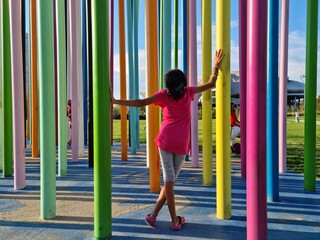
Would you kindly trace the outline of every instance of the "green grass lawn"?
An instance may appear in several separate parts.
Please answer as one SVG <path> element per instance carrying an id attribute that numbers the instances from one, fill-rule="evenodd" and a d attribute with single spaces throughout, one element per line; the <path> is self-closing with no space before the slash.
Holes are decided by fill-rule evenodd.
<path id="1" fill-rule="evenodd" d="M 288 117 L 287 132 L 287 168 L 294 171 L 298 172 L 303 173 L 304 169 L 304 122 L 295 123 L 294 117 Z M 320 125 L 317 125 L 316 140 L 316 168 L 317 178 L 320 179 Z M 146 124 L 145 120 L 140 120 L 140 139 L 141 143 L 146 143 Z M 114 134 L 114 141 L 120 141 L 120 120 L 114 120 L 114 128 L 113 126 Z M 202 150 L 202 120 L 199 120 L 198 128 L 199 144 L 199 149 Z M 216 137 L 215 124 L 215 119 L 212 122 L 212 139 L 213 151 L 215 152 Z"/>

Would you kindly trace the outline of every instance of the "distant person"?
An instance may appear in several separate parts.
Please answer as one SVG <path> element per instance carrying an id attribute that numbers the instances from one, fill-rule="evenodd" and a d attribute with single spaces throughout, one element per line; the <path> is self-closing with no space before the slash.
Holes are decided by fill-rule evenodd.
<path id="1" fill-rule="evenodd" d="M 67 107 L 66 109 L 68 120 L 68 145 L 71 145 L 72 133 L 72 129 L 71 114 L 71 100 L 69 99 L 67 103 Z"/>
<path id="2" fill-rule="evenodd" d="M 235 109 L 234 104 L 231 104 L 231 108 L 230 123 L 230 143 L 231 149 L 232 151 L 237 153 L 238 152 L 236 148 L 235 150 L 234 143 L 235 139 L 238 137 L 240 137 L 240 122 L 237 117 Z"/>
<path id="3" fill-rule="evenodd" d="M 156 217 L 166 201 L 168 206 L 171 218 L 171 229 L 176 231 L 181 229 L 185 222 L 185 217 L 176 215 L 174 189 L 174 185 L 180 171 L 186 155 L 189 151 L 190 129 L 191 115 L 190 111 L 191 103 L 194 99 L 195 94 L 205 91 L 214 87 L 218 76 L 218 70 L 224 55 L 221 49 L 215 53 L 213 72 L 207 83 L 196 87 L 188 87 L 185 74 L 180 69 L 174 69 L 167 72 L 164 78 L 166 88 L 157 92 L 152 96 L 143 99 L 129 100 L 115 100 L 111 93 L 111 101 L 116 104 L 134 107 L 143 107 L 147 105 L 154 104 L 160 106 L 162 109 L 163 118 L 160 130 L 155 140 L 158 147 L 160 155 L 164 181 L 164 187 L 162 188 L 155 206 L 152 212 L 146 216 L 145 220 L 148 225 L 155 227 Z"/>

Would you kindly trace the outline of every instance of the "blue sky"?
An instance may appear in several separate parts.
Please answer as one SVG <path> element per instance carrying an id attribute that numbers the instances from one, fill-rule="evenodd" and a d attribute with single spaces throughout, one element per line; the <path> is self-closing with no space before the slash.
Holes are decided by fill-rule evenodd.
<path id="1" fill-rule="evenodd" d="M 306 29 L 306 13 L 307 1 L 295 0 L 290 0 L 289 3 L 290 8 L 289 13 L 289 36 L 288 71 L 288 75 L 290 79 L 300 81 L 300 76 L 305 74 Z M 139 75 L 139 91 L 144 93 L 146 88 L 145 83 L 146 67 L 145 60 L 145 40 L 144 31 L 145 25 L 144 6 L 145 0 L 140 0 L 139 11 Z M 238 70 L 239 66 L 238 31 L 238 0 L 231 0 L 231 20 L 231 70 Z M 115 97 L 119 98 L 119 70 L 118 21 L 118 1 L 114 0 L 115 8 L 114 17 L 115 26 L 114 39 L 114 69 Z M 201 17 L 201 1 L 197 0 L 197 39 L 199 48 L 198 49 L 198 76 L 201 76 Z M 212 0 L 212 49 L 215 50 L 215 26 L 216 22 L 215 9 L 216 0 Z M 318 45 L 318 54 L 317 95 L 320 95 L 320 54 L 319 43 Z M 179 12 L 179 24 L 181 24 L 181 15 Z M 182 0 L 179 0 L 179 7 L 181 5 Z M 182 55 L 180 48 L 179 50 L 179 56 Z M 181 39 L 179 42 L 179 49 L 181 46 Z M 181 67 L 181 62 L 179 59 L 179 67 Z M 318 42 L 320 42 L 320 38 L 318 36 Z M 282 9 L 279 7 L 280 13 Z M 173 40 L 172 42 L 172 50 L 173 48 Z M 28 1 L 26 1 L 28 8 Z M 180 31 L 179 36 L 182 35 Z"/>

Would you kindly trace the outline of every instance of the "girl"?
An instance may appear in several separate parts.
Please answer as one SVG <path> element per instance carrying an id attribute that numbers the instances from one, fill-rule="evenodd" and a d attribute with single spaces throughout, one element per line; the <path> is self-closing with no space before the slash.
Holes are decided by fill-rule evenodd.
<path id="1" fill-rule="evenodd" d="M 146 224 L 155 227 L 156 217 L 166 201 L 168 206 L 171 218 L 171 230 L 180 230 L 185 222 L 184 216 L 177 216 L 175 207 L 174 184 L 181 169 L 185 156 L 188 152 L 188 148 L 190 139 L 190 123 L 191 121 L 190 106 L 195 94 L 205 91 L 214 87 L 218 76 L 218 70 L 224 55 L 221 49 L 215 53 L 213 70 L 208 82 L 202 85 L 195 87 L 187 87 L 187 81 L 186 77 L 182 71 L 178 69 L 174 69 L 167 72 L 164 78 L 166 89 L 160 90 L 152 96 L 144 99 L 128 100 L 116 100 L 111 93 L 111 99 L 112 103 L 122 105 L 134 107 L 143 107 L 152 104 L 159 105 L 162 109 L 162 114 L 163 118 L 160 130 L 155 141 L 159 149 L 163 173 L 164 186 L 161 190 L 153 211 L 145 217 Z"/>

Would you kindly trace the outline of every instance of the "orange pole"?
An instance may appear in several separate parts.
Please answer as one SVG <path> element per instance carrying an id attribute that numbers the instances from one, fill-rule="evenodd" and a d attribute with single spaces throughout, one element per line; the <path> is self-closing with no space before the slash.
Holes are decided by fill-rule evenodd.
<path id="1" fill-rule="evenodd" d="M 30 25 L 31 27 L 31 53 L 32 75 L 32 157 L 39 157 L 38 140 L 38 88 L 38 84 L 37 63 L 37 47 L 36 20 L 36 0 L 31 0 L 30 5 L 30 11 L 31 21 Z"/>
<path id="2" fill-rule="evenodd" d="M 158 91 L 158 51 L 156 50 L 158 47 L 157 19 L 157 0 L 150 0 L 145 2 L 146 6 L 146 19 L 147 49 L 147 82 L 148 80 L 147 89 L 147 97 L 151 96 Z M 159 108 L 154 105 L 149 105 L 147 113 L 147 121 L 153 124 L 148 124 L 147 147 L 147 157 L 149 161 L 150 175 L 150 192 L 160 192 L 160 161 L 157 147 L 154 141 L 158 133 L 159 129 Z"/>
<path id="3" fill-rule="evenodd" d="M 120 64 L 120 99 L 125 101 L 126 97 L 126 76 L 125 43 L 125 33 L 124 12 L 124 0 L 119 0 L 119 42 Z M 121 158 L 122 160 L 126 160 L 128 159 L 127 148 L 127 107 L 125 106 L 121 106 L 120 110 L 121 120 Z"/>

